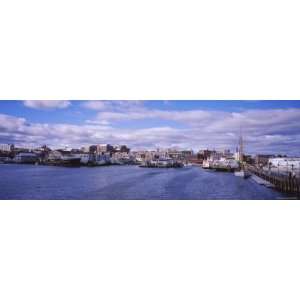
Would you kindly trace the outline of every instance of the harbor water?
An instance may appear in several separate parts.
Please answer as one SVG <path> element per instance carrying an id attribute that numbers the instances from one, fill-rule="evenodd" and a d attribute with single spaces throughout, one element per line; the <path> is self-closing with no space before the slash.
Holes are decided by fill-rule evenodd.
<path id="1" fill-rule="evenodd" d="M 113 199 L 152 199 L 156 200 L 181 199 L 266 199 L 278 199 L 285 198 L 284 195 L 274 190 L 258 184 L 251 179 L 245 179 L 235 176 L 231 173 L 216 172 L 202 169 L 196 166 L 176 169 L 141 168 L 137 166 L 118 166 L 67 168 L 63 167 L 7 164 L 0 164 L 0 199 Z"/>

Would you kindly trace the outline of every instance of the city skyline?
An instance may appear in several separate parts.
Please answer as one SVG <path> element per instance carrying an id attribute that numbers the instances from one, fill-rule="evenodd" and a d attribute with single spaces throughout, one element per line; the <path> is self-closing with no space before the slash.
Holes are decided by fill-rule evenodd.
<path id="1" fill-rule="evenodd" d="M 126 144 L 133 150 L 177 147 L 177 148 L 198 150 L 207 148 L 220 150 L 225 149 L 234 150 L 238 143 L 238 139 L 241 128 L 245 142 L 245 152 L 250 154 L 259 153 L 280 153 L 294 156 L 299 155 L 300 141 L 300 101 L 182 101 L 75 101 L 28 101 L 0 101 L 0 143 L 9 143 L 19 145 L 39 146 L 45 144 L 51 147 L 79 147 L 87 145 L 104 143 L 115 144 Z"/>

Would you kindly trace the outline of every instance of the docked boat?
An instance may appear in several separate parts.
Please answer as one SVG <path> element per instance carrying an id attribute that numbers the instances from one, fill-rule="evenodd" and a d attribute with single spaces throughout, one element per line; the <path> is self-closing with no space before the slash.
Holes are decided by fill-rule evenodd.
<path id="1" fill-rule="evenodd" d="M 240 171 L 235 171 L 234 174 L 235 176 L 244 178 L 245 179 L 250 177 L 251 175 L 248 171 L 244 170 L 238 170 Z"/>
<path id="2" fill-rule="evenodd" d="M 61 162 L 62 165 L 65 166 L 80 166 L 81 164 L 81 158 L 77 157 L 62 157 Z"/>
<path id="3" fill-rule="evenodd" d="M 95 165 L 101 166 L 109 164 L 108 163 L 108 162 L 104 160 L 97 160 L 93 163 L 95 163 Z"/>
<path id="4" fill-rule="evenodd" d="M 232 172 L 235 170 L 229 166 L 215 166 L 212 168 L 216 171 L 223 172 Z"/>
<path id="5" fill-rule="evenodd" d="M 37 155 L 33 153 L 21 152 L 20 152 L 13 158 L 13 162 L 15 163 L 26 164 L 36 164 L 34 163 L 38 161 L 38 159 Z"/>
<path id="6" fill-rule="evenodd" d="M 46 162 L 46 164 L 50 165 L 59 166 L 73 167 L 77 167 L 81 165 L 81 157 L 75 156 L 77 155 L 67 154 L 62 154 L 61 152 L 57 151 L 53 151 L 49 153 L 48 158 Z"/>
<path id="7" fill-rule="evenodd" d="M 180 161 L 175 161 L 172 159 L 158 159 L 160 160 L 156 160 L 146 161 L 140 165 L 139 166 L 139 167 L 150 168 L 181 168 L 184 166 L 183 163 L 179 162 Z"/>
<path id="8" fill-rule="evenodd" d="M 207 160 L 204 160 L 202 164 L 202 168 L 205 169 L 210 169 L 211 167 L 211 161 Z"/>
<path id="9" fill-rule="evenodd" d="M 95 164 L 93 165 L 99 166 L 103 166 L 111 164 L 111 159 L 109 155 L 103 154 L 98 154 L 96 155 L 95 155 L 93 163 Z"/>
<path id="10" fill-rule="evenodd" d="M 183 165 L 183 167 L 188 168 L 194 167 L 193 166 L 193 164 L 191 163 L 187 163 Z"/>

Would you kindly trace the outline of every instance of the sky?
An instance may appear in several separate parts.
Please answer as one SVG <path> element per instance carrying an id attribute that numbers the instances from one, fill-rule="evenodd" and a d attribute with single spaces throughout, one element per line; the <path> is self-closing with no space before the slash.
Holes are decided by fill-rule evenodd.
<path id="1" fill-rule="evenodd" d="M 108 143 L 113 145 L 118 144 L 126 144 L 133 150 L 165 148 L 192 149 L 196 151 L 203 149 L 214 149 L 218 150 L 229 149 L 234 151 L 237 146 L 240 131 L 244 139 L 245 152 L 251 154 L 263 153 L 284 154 L 292 156 L 300 156 L 300 101 L 289 101 L 285 100 L 275 101 L 205 101 L 201 100 L 197 101 L 127 101 L 123 100 L 117 101 L 50 101 L 40 100 L 10 101 L 1 100 L 0 105 L 0 143 L 10 143 L 19 146 L 28 146 L 33 147 L 45 144 L 52 148 L 70 147 L 75 148 L 97 144 Z"/>

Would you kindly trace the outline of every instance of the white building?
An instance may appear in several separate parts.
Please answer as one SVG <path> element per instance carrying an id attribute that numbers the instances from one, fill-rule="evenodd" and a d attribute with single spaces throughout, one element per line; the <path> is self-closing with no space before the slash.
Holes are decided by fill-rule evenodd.
<path id="1" fill-rule="evenodd" d="M 294 157 L 295 158 L 285 157 L 278 157 L 276 158 L 270 158 L 268 162 L 269 162 L 270 168 L 276 168 L 281 171 L 293 171 L 291 170 L 299 171 L 300 169 L 300 158 Z"/>
<path id="2" fill-rule="evenodd" d="M 26 153 L 20 152 L 22 153 L 18 153 L 15 157 L 14 160 L 14 162 L 19 163 L 35 163 L 37 160 L 38 159 L 36 154 L 32 153 Z"/>
<path id="3" fill-rule="evenodd" d="M 0 151 L 7 152 L 11 152 L 13 150 L 14 146 L 15 145 L 9 144 L 0 144 Z"/>

